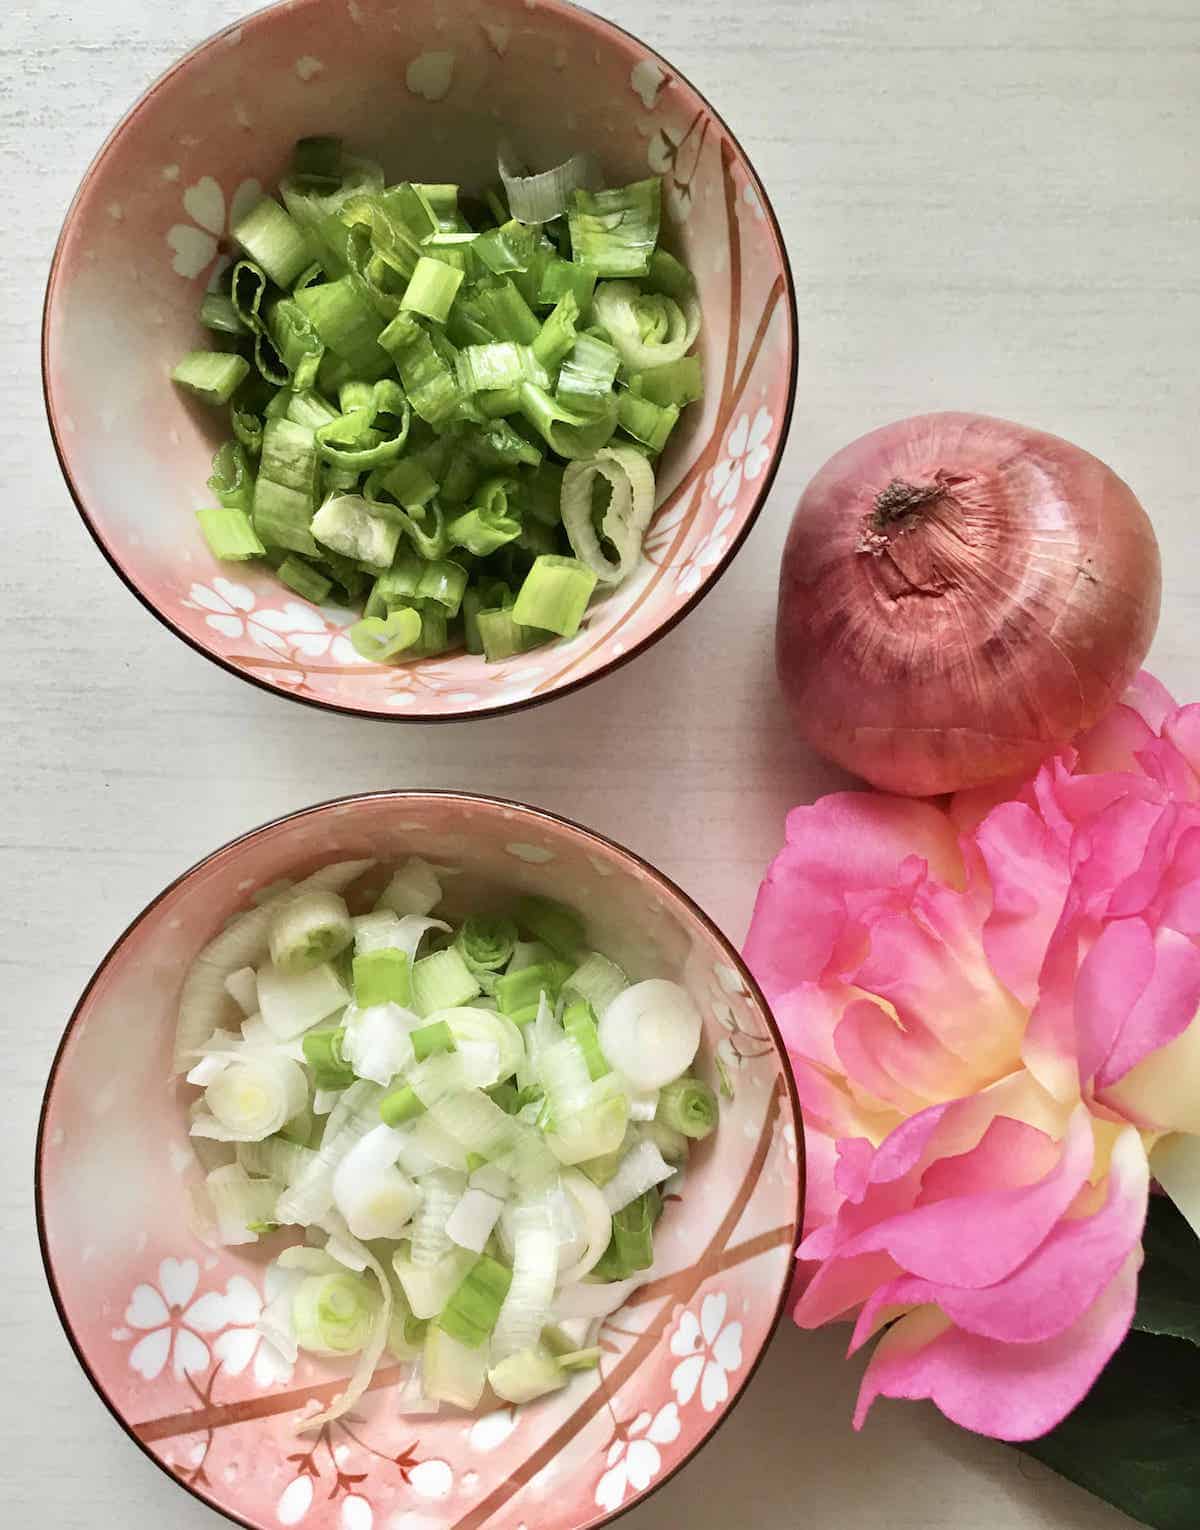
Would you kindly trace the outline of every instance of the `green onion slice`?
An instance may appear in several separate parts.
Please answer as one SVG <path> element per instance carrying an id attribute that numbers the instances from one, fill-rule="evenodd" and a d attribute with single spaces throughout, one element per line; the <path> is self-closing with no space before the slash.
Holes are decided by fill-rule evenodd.
<path id="1" fill-rule="evenodd" d="M 571 462 L 564 473 L 562 495 L 562 519 L 575 556 L 593 572 L 601 583 L 618 584 L 631 572 L 640 555 L 642 539 L 654 511 L 655 483 L 653 470 L 645 458 L 631 447 L 605 446 L 591 460 Z M 603 550 L 593 520 L 593 489 L 598 478 L 606 481 L 612 494 L 600 520 L 603 536 L 618 554 L 614 563 Z"/>
<path id="2" fill-rule="evenodd" d="M 531 175 L 510 142 L 499 146 L 498 169 L 513 218 L 525 224 L 542 224 L 560 216 L 567 208 L 574 193 L 581 188 L 597 188 L 601 183 L 598 163 L 592 154 L 580 153 L 549 170 Z"/>

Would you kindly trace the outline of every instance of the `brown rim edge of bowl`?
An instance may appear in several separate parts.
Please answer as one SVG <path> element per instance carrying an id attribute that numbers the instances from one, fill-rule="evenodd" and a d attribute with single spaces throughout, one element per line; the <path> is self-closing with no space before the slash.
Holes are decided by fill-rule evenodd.
<path id="1" fill-rule="evenodd" d="M 52 257 L 42 304 L 40 363 L 44 409 L 55 455 L 69 496 L 94 543 L 126 589 L 157 620 L 197 654 L 237 678 L 269 694 L 324 712 L 391 723 L 438 724 L 497 718 L 526 711 L 571 694 L 616 672 L 667 636 L 716 587 L 758 521 L 773 488 L 789 439 L 798 387 L 798 309 L 790 260 L 780 224 L 762 181 L 736 134 L 689 77 L 634 33 L 570 0 L 541 0 L 564 14 L 576 10 L 598 25 L 628 39 L 692 91 L 729 138 L 741 158 L 762 204 L 781 263 L 788 330 L 788 386 L 779 444 L 740 530 L 702 583 L 671 616 L 624 653 L 615 655 L 596 669 L 546 693 L 483 709 L 458 711 L 431 716 L 377 708 L 356 707 L 290 692 L 250 673 L 202 645 L 159 609 L 128 575 L 99 532 L 74 481 L 61 442 L 50 382 L 48 323 L 64 245 L 75 212 L 89 184 L 118 138 L 171 77 L 229 34 L 290 5 L 288 0 L 276 0 L 201 40 L 152 82 L 113 127 L 89 164 L 69 204 Z"/>
<path id="2" fill-rule="evenodd" d="M 82 1010 L 121 946 L 150 913 L 180 885 L 217 858 L 285 824 L 359 802 L 381 799 L 399 803 L 412 798 L 449 800 L 499 807 L 579 834 L 645 871 L 679 902 L 724 949 L 765 1019 L 778 1057 L 797 1144 L 797 1184 L 791 1247 L 799 1241 L 806 1198 L 807 1171 L 802 1112 L 784 1041 L 767 1000 L 739 952 L 700 905 L 663 872 L 630 848 L 559 813 L 490 794 L 442 790 L 384 789 L 330 799 L 277 817 L 234 837 L 189 866 L 149 901 L 112 942 L 74 1005 L 54 1053 L 43 1094 L 35 1142 L 34 1183 L 35 1220 L 42 1263 L 51 1297 L 65 1336 L 86 1379 L 121 1430 L 164 1476 L 215 1512 L 247 1530 L 262 1530 L 261 1524 L 248 1520 L 219 1504 L 193 1484 L 175 1475 L 137 1434 L 105 1390 L 76 1337 L 56 1280 L 47 1235 L 43 1203 L 43 1160 L 48 1110 L 60 1064 Z M 688 1465 L 714 1437 L 746 1393 L 779 1326 L 791 1287 L 790 1268 L 783 1282 L 774 1313 L 755 1356 L 718 1418 L 701 1438 L 653 1486 L 603 1518 L 583 1521 L 578 1530 L 601 1530 L 654 1495 Z"/>

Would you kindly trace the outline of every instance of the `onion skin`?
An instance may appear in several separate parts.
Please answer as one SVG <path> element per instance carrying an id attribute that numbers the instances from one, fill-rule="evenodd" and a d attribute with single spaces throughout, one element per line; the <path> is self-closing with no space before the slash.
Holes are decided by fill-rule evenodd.
<path id="1" fill-rule="evenodd" d="M 1113 706 L 1143 661 L 1157 626 L 1161 593 L 1160 555 L 1150 521 L 1129 487 L 1098 458 L 1054 436 L 1001 420 L 961 412 L 920 416 L 875 430 L 837 453 L 815 476 L 800 501 L 784 548 L 775 649 L 781 685 L 803 737 L 819 752 L 878 787 L 912 797 L 948 792 L 1027 772 Z"/>

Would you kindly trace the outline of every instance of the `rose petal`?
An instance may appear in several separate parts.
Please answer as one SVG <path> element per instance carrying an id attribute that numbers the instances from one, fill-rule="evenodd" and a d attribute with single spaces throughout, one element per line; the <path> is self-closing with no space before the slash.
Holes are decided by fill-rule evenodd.
<path id="1" fill-rule="evenodd" d="M 980 825 L 975 838 L 984 859 L 994 898 L 984 931 L 984 947 L 997 976 L 1025 1006 L 1036 999 L 1040 966 L 1064 902 L 1068 878 L 1067 847 L 1025 803 L 1009 802 L 995 809 Z"/>
<path id="2" fill-rule="evenodd" d="M 1103 1088 L 1117 1081 L 1148 1056 L 1176 1039 L 1189 1027 L 1200 1007 L 1200 949 L 1187 937 L 1169 929 L 1160 928 L 1154 938 L 1154 967 L 1149 982 L 1127 1016 L 1111 1051 L 1096 1075 L 1097 1086 Z"/>
<path id="3" fill-rule="evenodd" d="M 1031 1185 L 955 1195 L 886 1219 L 849 1240 L 839 1251 L 839 1258 L 884 1251 L 910 1273 L 968 1288 L 989 1285 L 1007 1276 L 1037 1248 L 1087 1180 L 1093 1157 L 1093 1138 L 1087 1110 L 1081 1106 L 1073 1115 L 1060 1160 L 1048 1174 Z M 1012 1150 L 1007 1137 L 1002 1144 L 987 1134 L 974 1153 L 980 1156 L 974 1167 L 982 1176 L 985 1164 L 992 1165 L 1002 1184 L 1013 1165 L 1001 1159 Z"/>
<path id="4" fill-rule="evenodd" d="M 1106 1203 L 1094 1216 L 1061 1221 L 1029 1259 L 1006 1280 L 981 1290 L 960 1290 L 945 1283 L 904 1277 L 878 1289 L 866 1303 L 856 1326 L 850 1351 L 859 1349 L 886 1319 L 887 1310 L 937 1305 L 960 1329 L 1010 1344 L 1029 1344 L 1050 1338 L 1076 1323 L 1117 1275 L 1142 1235 L 1149 1189 L 1149 1171 L 1144 1147 L 1136 1130 L 1126 1128 L 1113 1148 Z"/>
<path id="5" fill-rule="evenodd" d="M 1119 920 L 1104 927 L 1080 964 L 1074 993 L 1074 1020 L 1078 1043 L 1079 1072 L 1082 1082 L 1090 1081 L 1111 1053 L 1124 1024 L 1149 981 L 1155 965 L 1154 939 L 1149 928 L 1142 919 Z"/>
<path id="6" fill-rule="evenodd" d="M 1029 1345 L 1006 1344 L 958 1330 L 935 1308 L 922 1308 L 895 1324 L 878 1343 L 862 1382 L 854 1423 L 860 1429 L 873 1402 L 879 1396 L 931 1400 L 949 1419 L 970 1430 L 1012 1442 L 1036 1438 L 1056 1426 L 1081 1401 L 1128 1331 L 1135 1305 L 1140 1250 L 1130 1255 L 1121 1271 L 1080 1321 L 1052 1339 Z"/>

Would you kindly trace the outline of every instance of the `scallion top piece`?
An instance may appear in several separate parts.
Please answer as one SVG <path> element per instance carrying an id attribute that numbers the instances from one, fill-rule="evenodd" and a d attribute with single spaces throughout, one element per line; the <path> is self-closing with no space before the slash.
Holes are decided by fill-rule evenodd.
<path id="1" fill-rule="evenodd" d="M 593 598 L 626 578 L 637 562 L 655 499 L 655 464 L 683 410 L 703 395 L 700 364 L 691 351 L 701 323 L 692 273 L 660 245 L 661 185 L 657 177 L 605 189 L 595 159 L 581 152 L 557 167 L 533 173 L 507 145 L 499 154 L 500 188 L 469 202 L 455 185 L 386 181 L 379 165 L 346 153 L 336 137 L 301 139 L 278 196 L 264 194 L 231 231 L 241 255 L 218 290 L 205 294 L 199 317 L 211 348 L 189 351 L 171 375 L 183 392 L 228 414 L 232 438 L 217 453 L 211 485 L 218 505 L 198 513 L 199 528 L 215 558 L 267 560 L 289 590 L 306 599 L 360 608 L 364 618 L 347 633 L 360 656 L 390 664 L 462 647 L 496 662 L 580 630 Z"/>

